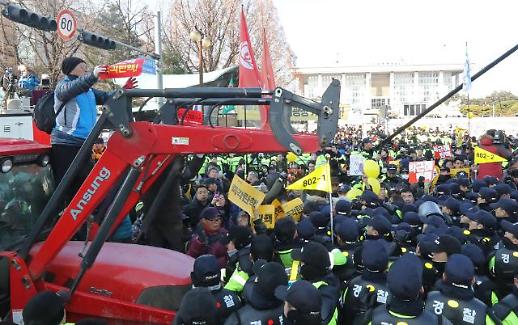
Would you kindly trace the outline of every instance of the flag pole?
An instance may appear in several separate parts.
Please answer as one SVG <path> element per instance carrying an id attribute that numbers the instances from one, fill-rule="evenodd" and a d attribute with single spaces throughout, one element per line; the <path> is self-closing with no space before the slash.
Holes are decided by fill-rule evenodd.
<path id="1" fill-rule="evenodd" d="M 333 211 L 332 194 L 332 192 L 329 192 L 329 197 L 330 215 L 330 219 L 331 237 L 331 241 L 333 245 L 334 243 L 334 228 Z"/>

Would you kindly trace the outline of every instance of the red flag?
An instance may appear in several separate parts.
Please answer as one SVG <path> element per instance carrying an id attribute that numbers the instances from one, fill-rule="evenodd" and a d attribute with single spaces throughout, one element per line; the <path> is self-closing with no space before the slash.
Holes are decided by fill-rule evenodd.
<path id="1" fill-rule="evenodd" d="M 250 40 L 247 27 L 246 20 L 243 9 L 242 8 L 241 15 L 240 45 L 239 52 L 239 87 L 261 87 L 261 84 L 257 66 L 254 56 L 253 50 L 251 46 Z"/>
<path id="2" fill-rule="evenodd" d="M 266 35 L 266 32 L 263 28 L 263 46 L 262 69 L 262 74 L 263 88 L 270 90 L 273 90 L 275 87 L 275 79 L 271 60 L 270 51 Z"/>
<path id="3" fill-rule="evenodd" d="M 248 32 L 245 15 L 242 8 L 241 15 L 240 46 L 239 49 L 239 87 L 262 87 L 262 82 L 255 59 Z M 267 124 L 268 118 L 268 106 L 261 106 L 259 107 L 261 122 L 261 128 L 263 129 L 268 128 Z"/>

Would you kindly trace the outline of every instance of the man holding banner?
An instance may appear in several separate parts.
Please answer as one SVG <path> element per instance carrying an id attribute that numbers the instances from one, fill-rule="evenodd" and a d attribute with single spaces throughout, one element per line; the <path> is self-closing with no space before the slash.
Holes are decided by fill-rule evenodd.
<path id="1" fill-rule="evenodd" d="M 501 146 L 494 143 L 493 137 L 489 134 L 484 134 L 480 139 L 480 147 L 475 147 L 475 164 L 478 164 L 478 172 L 477 179 L 482 179 L 487 176 L 497 177 L 500 181 L 503 176 L 502 163 L 507 161 L 511 156 L 510 152 Z"/>

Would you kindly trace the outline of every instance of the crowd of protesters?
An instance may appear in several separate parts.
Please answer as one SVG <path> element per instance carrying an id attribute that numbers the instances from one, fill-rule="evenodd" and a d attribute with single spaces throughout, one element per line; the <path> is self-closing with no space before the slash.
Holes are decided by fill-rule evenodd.
<path id="1" fill-rule="evenodd" d="M 141 243 L 181 250 L 195 259 L 191 275 L 193 288 L 184 296 L 173 324 L 451 324 L 518 324 L 518 178 L 517 139 L 498 130 L 490 130 L 479 138 L 470 137 L 465 131 L 411 128 L 386 145 L 380 145 L 386 137 L 378 128 L 367 131 L 355 126 L 339 130 L 333 145 L 315 154 L 290 159 L 285 155 L 256 155 L 196 158 L 178 184 L 182 221 L 179 227 L 161 216 L 155 220 L 162 230 L 176 229 L 176 239 L 167 240 L 167 234 L 149 231 L 153 226 L 141 227 L 142 219 L 137 218 L 133 227 Z M 299 221 L 287 217 L 278 219 L 272 230 L 228 200 L 228 192 L 233 176 L 237 175 L 261 191 L 270 192 L 277 182 L 291 183 L 303 177 L 320 165 L 330 162 L 333 189 L 331 207 L 326 193 L 314 191 L 288 191 L 283 188 L 274 196 L 282 203 L 300 197 L 305 204 Z M 349 175 L 350 156 L 356 153 L 377 162 L 381 173 L 378 179 L 381 185 L 376 194 L 366 182 L 366 177 Z M 409 181 L 409 164 L 415 161 L 434 161 L 438 172 L 433 182 Z M 504 158 L 508 161 L 474 165 L 475 145 Z M 433 145 L 447 145 L 452 149 L 449 158 L 436 157 Z"/>

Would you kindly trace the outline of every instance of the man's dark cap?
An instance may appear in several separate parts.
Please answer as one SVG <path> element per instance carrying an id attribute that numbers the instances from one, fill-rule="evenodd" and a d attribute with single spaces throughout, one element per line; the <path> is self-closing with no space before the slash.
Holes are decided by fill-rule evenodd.
<path id="1" fill-rule="evenodd" d="M 280 220 L 276 221 L 274 228 L 274 234 L 276 239 L 281 242 L 288 242 L 292 240 L 294 235 L 296 231 L 296 225 L 292 218 L 281 218 Z"/>
<path id="2" fill-rule="evenodd" d="M 226 245 L 231 241 L 234 243 L 236 249 L 239 250 L 251 244 L 253 238 L 253 234 L 249 227 L 243 226 L 232 226 L 226 236 L 223 238 L 222 243 Z"/>
<path id="3" fill-rule="evenodd" d="M 448 235 L 442 235 L 435 239 L 434 241 L 431 248 L 431 252 L 436 253 L 441 252 L 445 252 L 448 256 L 453 254 L 457 254 L 461 252 L 461 248 L 462 248 L 461 244 L 455 237 Z"/>
<path id="4" fill-rule="evenodd" d="M 441 196 L 442 195 L 450 195 L 450 188 L 449 184 L 441 184 L 436 187 L 436 191 L 437 195 Z"/>
<path id="5" fill-rule="evenodd" d="M 297 227 L 297 233 L 300 238 L 307 240 L 311 239 L 314 235 L 315 233 L 315 229 L 313 225 L 313 224 L 309 218 L 303 218 L 298 222 Z"/>
<path id="6" fill-rule="evenodd" d="M 250 251 L 251 255 L 254 260 L 262 259 L 270 262 L 273 257 L 274 249 L 274 245 L 273 241 L 271 237 L 265 234 L 261 234 L 254 237 L 251 244 Z"/>
<path id="7" fill-rule="evenodd" d="M 346 193 L 352 188 L 349 185 L 345 184 L 340 184 L 337 189 L 337 193 Z"/>
<path id="8" fill-rule="evenodd" d="M 480 267 L 484 267 L 484 266 L 486 262 L 486 258 L 484 253 L 482 249 L 477 245 L 473 243 L 468 243 L 464 245 L 463 245 L 461 253 L 466 256 L 470 258 L 474 265 L 480 268 Z"/>
<path id="9" fill-rule="evenodd" d="M 77 57 L 68 57 L 62 60 L 61 71 L 62 71 L 64 75 L 68 75 L 73 71 L 76 66 L 82 63 L 86 63 L 85 62 L 84 60 Z"/>
<path id="10" fill-rule="evenodd" d="M 203 184 L 207 186 L 213 184 L 217 184 L 217 183 L 216 179 L 208 177 L 209 178 L 206 178 L 203 182 Z"/>
<path id="11" fill-rule="evenodd" d="M 498 179 L 496 177 L 492 176 L 485 176 L 483 179 L 483 180 L 487 185 L 488 186 L 493 185 L 498 183 Z"/>
<path id="12" fill-rule="evenodd" d="M 31 298 L 24 308 L 22 313 L 24 324 L 60 324 L 64 317 L 64 312 L 65 300 L 55 292 L 49 291 L 43 291 Z"/>
<path id="13" fill-rule="evenodd" d="M 387 284 L 392 295 L 401 299 L 414 301 L 418 299 L 418 296 L 422 286 L 422 276 L 423 270 L 422 263 L 417 256 L 410 254 L 405 254 L 395 261 L 388 271 L 387 280 Z"/>
<path id="14" fill-rule="evenodd" d="M 372 140 L 371 139 L 367 137 L 368 138 L 363 138 L 362 143 L 363 144 L 372 143 Z"/>
<path id="15" fill-rule="evenodd" d="M 351 202 L 341 199 L 336 202 L 335 209 L 336 214 L 341 215 L 346 215 L 350 214 L 352 206 Z"/>
<path id="16" fill-rule="evenodd" d="M 367 225 L 371 226 L 381 234 L 386 234 L 390 232 L 392 224 L 383 216 L 377 214 L 367 220 Z"/>
<path id="17" fill-rule="evenodd" d="M 422 223 L 417 213 L 418 212 L 411 211 L 404 213 L 403 221 L 411 225 L 421 225 Z"/>
<path id="18" fill-rule="evenodd" d="M 472 184 L 472 187 L 474 193 L 475 191 L 477 194 L 482 187 L 487 187 L 487 185 L 484 181 L 480 180 L 474 180 Z"/>
<path id="19" fill-rule="evenodd" d="M 453 182 L 449 184 L 450 191 L 450 195 L 454 196 L 458 196 L 462 192 L 458 183 L 457 182 Z"/>
<path id="20" fill-rule="evenodd" d="M 456 199 L 452 197 L 446 197 L 446 198 L 439 203 L 439 204 L 452 210 L 453 214 L 456 214 L 459 210 L 460 206 L 460 202 Z"/>
<path id="21" fill-rule="evenodd" d="M 388 164 L 387 167 L 387 171 L 393 172 L 397 172 L 397 166 L 394 164 Z"/>
<path id="22" fill-rule="evenodd" d="M 193 270 L 191 277 L 195 286 L 204 287 L 209 287 L 216 286 L 220 284 L 221 273 L 219 265 L 217 259 L 214 255 L 206 254 L 207 255 L 202 255 L 195 259 Z"/>
<path id="23" fill-rule="evenodd" d="M 254 265 L 254 273 L 257 274 L 249 293 L 252 297 L 257 294 L 262 298 L 271 299 L 275 299 L 274 293 L 276 288 L 279 286 L 288 284 L 288 278 L 285 271 L 283 266 L 276 262 L 259 263 L 257 261 Z"/>
<path id="24" fill-rule="evenodd" d="M 501 222 L 501 226 L 503 230 L 512 234 L 517 238 L 518 238 L 518 223 L 512 223 L 506 220 L 502 220 Z"/>
<path id="25" fill-rule="evenodd" d="M 413 204 L 404 204 L 401 209 L 403 213 L 409 212 L 412 211 L 417 213 L 418 212 L 418 208 L 417 205 Z"/>
<path id="26" fill-rule="evenodd" d="M 444 272 L 447 278 L 447 282 L 451 283 L 454 286 L 468 289 L 474 276 L 474 267 L 473 263 L 470 258 L 464 255 L 460 254 L 454 254 L 449 257 L 447 263 L 446 263 Z"/>
<path id="27" fill-rule="evenodd" d="M 505 183 L 498 183 L 492 188 L 497 191 L 499 197 L 504 194 L 511 194 L 512 190 L 511 186 Z"/>
<path id="28" fill-rule="evenodd" d="M 291 254 L 292 258 L 299 261 L 303 262 L 303 263 L 314 267 L 319 270 L 324 270 L 330 268 L 330 258 L 327 249 L 321 244 L 317 242 L 308 242 L 300 249 L 294 249 Z"/>
<path id="29" fill-rule="evenodd" d="M 358 223 L 354 219 L 350 218 L 345 218 L 338 223 L 338 221 L 334 230 L 335 234 L 340 237 L 343 241 L 348 242 L 356 242 L 358 239 L 360 233 Z"/>
<path id="30" fill-rule="evenodd" d="M 507 213 L 510 217 L 514 217 L 518 216 L 518 204 L 515 200 L 511 199 L 502 198 L 497 202 L 489 205 L 493 209 L 495 209 L 500 208 L 506 211 Z"/>
<path id="31" fill-rule="evenodd" d="M 462 244 L 463 244 L 466 242 L 467 238 L 465 231 L 465 230 L 457 226 L 451 226 L 446 230 L 445 234 L 454 237 Z"/>
<path id="32" fill-rule="evenodd" d="M 178 324 L 199 325 L 213 325 L 217 324 L 217 303 L 212 293 L 206 288 L 193 288 L 186 293 L 182 299 L 180 307 L 175 317 L 179 320 Z"/>
<path id="33" fill-rule="evenodd" d="M 219 211 L 217 208 L 213 207 L 207 207 L 203 209 L 200 215 L 200 219 L 204 219 L 211 220 L 217 217 L 219 217 L 221 216 Z"/>
<path id="34" fill-rule="evenodd" d="M 377 195 L 373 192 L 369 190 L 367 190 L 363 192 L 361 196 L 359 196 L 359 199 L 364 201 L 367 203 L 367 207 L 371 207 L 373 208 L 378 206 L 379 204 L 379 199 Z"/>
<path id="35" fill-rule="evenodd" d="M 497 225 L 497 221 L 496 219 L 491 213 L 484 210 L 480 210 L 477 212 L 472 214 L 468 214 L 467 217 L 471 220 L 483 225 L 485 229 L 486 228 L 492 229 L 493 228 Z"/>
<path id="36" fill-rule="evenodd" d="M 330 218 L 329 214 L 327 215 L 326 215 L 319 211 L 314 211 L 309 214 L 309 217 L 313 225 L 318 228 L 321 227 L 326 227 L 330 220 Z"/>
<path id="37" fill-rule="evenodd" d="M 388 263 L 388 254 L 386 248 L 380 240 L 368 240 L 363 243 L 362 250 L 362 263 L 366 269 L 372 272 L 380 272 L 386 270 Z"/>
<path id="38" fill-rule="evenodd" d="M 275 289 L 275 297 L 280 300 L 286 301 L 298 311 L 304 314 L 309 314 L 320 317 L 320 314 L 322 302 L 321 296 L 318 290 L 312 283 L 305 280 L 298 280 L 289 287 L 287 286 L 280 286 Z"/>
<path id="39" fill-rule="evenodd" d="M 483 188 L 480 188 L 478 194 L 479 192 L 480 197 L 486 200 L 486 203 L 495 203 L 498 199 L 498 194 L 494 189 L 486 187 L 481 187 Z"/>
<path id="40" fill-rule="evenodd" d="M 457 184 L 460 186 L 464 186 L 468 187 L 470 183 L 469 184 L 469 179 L 466 177 L 461 177 L 459 174 L 464 173 L 462 174 L 467 176 L 468 175 L 463 172 L 458 172 L 460 173 L 457 173 Z"/>

